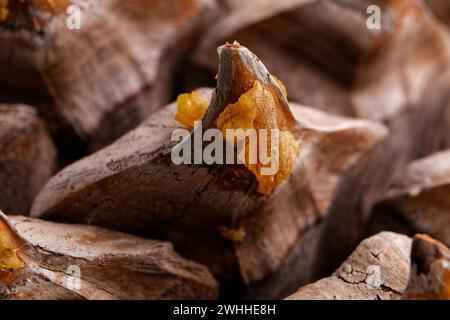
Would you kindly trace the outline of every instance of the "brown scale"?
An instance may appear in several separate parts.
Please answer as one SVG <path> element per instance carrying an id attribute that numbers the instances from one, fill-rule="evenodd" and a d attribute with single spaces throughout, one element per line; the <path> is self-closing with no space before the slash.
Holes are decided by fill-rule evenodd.
<path id="1" fill-rule="evenodd" d="M 0 0 L 0 23 L 4 23 L 16 28 L 20 27 L 30 29 L 39 30 L 46 25 L 51 17 L 62 13 L 67 8 L 69 1 L 67 0 Z"/>

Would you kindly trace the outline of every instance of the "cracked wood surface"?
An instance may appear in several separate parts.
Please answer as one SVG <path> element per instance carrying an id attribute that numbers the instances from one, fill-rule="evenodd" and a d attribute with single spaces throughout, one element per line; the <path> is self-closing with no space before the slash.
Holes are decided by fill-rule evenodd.
<path id="1" fill-rule="evenodd" d="M 313 300 L 317 299 L 334 300 L 400 300 L 407 285 L 410 266 L 410 253 L 412 240 L 406 236 L 389 232 L 382 232 L 363 241 L 333 275 L 301 288 L 295 293 L 287 298 L 289 300 Z"/>
<path id="2" fill-rule="evenodd" d="M 25 267 L 12 271 L 0 270 L 0 298 L 5 299 L 178 299 L 213 299 L 217 297 L 218 286 L 206 267 L 184 259 L 174 252 L 170 243 L 144 239 L 91 226 L 59 224 L 14 215 L 8 218 L 0 213 L 0 232 L 6 232 L 13 236 L 19 245 L 17 252 Z M 80 269 L 80 287 L 69 285 L 77 281 L 76 274 L 69 274 L 68 270 L 72 265 Z"/>
<path id="3" fill-rule="evenodd" d="M 35 109 L 31 107 L 22 105 L 10 105 L 0 104 L 0 208 L 9 213 L 21 213 L 28 214 L 32 202 L 34 198 L 54 172 L 56 168 L 56 152 L 55 147 L 52 142 L 44 122 L 39 118 Z"/>

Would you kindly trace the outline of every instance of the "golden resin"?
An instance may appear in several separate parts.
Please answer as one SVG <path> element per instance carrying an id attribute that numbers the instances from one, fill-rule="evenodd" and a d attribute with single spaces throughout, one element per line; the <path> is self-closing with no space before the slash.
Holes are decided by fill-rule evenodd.
<path id="1" fill-rule="evenodd" d="M 450 300 L 450 270 L 449 270 L 445 272 L 444 277 L 444 285 L 442 290 L 442 294 L 443 299 L 448 300 Z"/>
<path id="2" fill-rule="evenodd" d="M 241 227 L 237 229 L 231 229 L 223 226 L 219 226 L 219 231 L 222 237 L 236 243 L 242 242 L 245 238 L 246 234 L 245 228 Z"/>
<path id="3" fill-rule="evenodd" d="M 177 113 L 175 119 L 181 123 L 191 128 L 195 127 L 193 122 L 198 121 L 202 118 L 206 111 L 208 107 L 208 101 L 199 94 L 194 91 L 192 93 L 184 94 L 179 95 L 177 99 Z"/>
<path id="4" fill-rule="evenodd" d="M 10 233 L 9 227 L 5 226 L 4 222 L 0 221 L 0 271 L 6 271 L 18 269 L 24 267 L 24 264 L 17 254 L 18 250 L 18 246 L 14 238 Z"/>
<path id="5" fill-rule="evenodd" d="M 259 159 L 259 152 L 257 161 L 250 161 L 249 152 L 249 142 L 246 138 L 245 145 L 238 157 L 255 176 L 258 181 L 258 192 L 264 194 L 268 194 L 278 185 L 287 179 L 292 171 L 296 160 L 299 147 L 297 142 L 291 132 L 284 130 L 280 130 L 277 121 L 277 104 L 273 92 L 256 80 L 253 87 L 241 96 L 236 103 L 229 104 L 219 116 L 217 120 L 217 128 L 221 130 L 224 137 L 227 139 L 226 130 L 231 129 L 235 130 L 240 129 L 246 130 L 255 128 L 259 139 L 259 129 L 267 129 L 267 156 L 271 157 L 271 130 L 275 129 L 279 130 L 279 157 L 273 161 L 278 161 L 278 170 L 276 174 L 270 175 L 266 175 L 262 174 L 262 169 L 271 165 L 262 163 L 269 163 L 268 159 Z M 176 116 L 176 120 L 192 128 L 195 121 L 199 121 L 202 118 L 208 107 L 208 102 L 196 92 L 191 92 L 193 93 L 180 95 L 177 100 L 178 106 L 178 112 Z M 284 96 L 287 96 L 286 88 L 277 78 L 273 77 L 278 84 Z M 234 136 L 227 142 L 232 143 L 237 143 Z"/>
<path id="6" fill-rule="evenodd" d="M 259 129 L 267 129 L 267 155 L 271 158 L 271 129 L 279 130 L 276 113 L 276 101 L 271 90 L 262 85 L 259 81 L 255 81 L 254 86 L 248 91 L 242 95 L 236 103 L 228 105 L 220 115 L 217 121 L 217 127 L 221 130 L 223 135 L 227 140 L 226 129 L 233 129 L 235 130 L 240 129 L 246 130 L 255 128 L 259 139 Z M 256 163 L 251 163 L 249 156 L 249 140 L 246 138 L 245 146 L 240 152 L 239 157 L 250 171 L 254 174 L 258 181 L 258 192 L 265 194 L 269 194 L 276 186 L 287 179 L 292 171 L 296 160 L 299 147 L 297 142 L 291 132 L 280 130 L 279 134 L 278 159 L 270 159 L 273 161 L 278 161 L 278 171 L 272 175 L 263 175 L 262 169 L 269 166 L 267 159 L 261 159 L 259 153 Z M 227 141 L 233 144 L 234 141 Z"/>

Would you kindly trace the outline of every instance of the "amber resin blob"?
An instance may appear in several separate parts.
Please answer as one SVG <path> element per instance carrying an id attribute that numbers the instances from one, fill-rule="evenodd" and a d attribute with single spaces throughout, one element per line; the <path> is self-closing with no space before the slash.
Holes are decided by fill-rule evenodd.
<path id="1" fill-rule="evenodd" d="M 257 133 L 261 129 L 266 129 L 268 133 L 267 145 L 266 147 L 268 151 L 267 156 L 271 158 L 271 130 L 279 130 L 278 157 L 278 169 L 276 174 L 267 175 L 262 173 L 263 168 L 266 167 L 267 159 L 261 159 L 258 154 L 257 162 L 249 160 L 249 152 L 250 148 L 248 140 L 245 140 L 245 145 L 238 156 L 244 164 L 255 176 L 258 182 L 258 192 L 264 194 L 268 194 L 278 185 L 287 179 L 292 171 L 298 154 L 299 146 L 293 134 L 287 130 L 280 130 L 277 118 L 275 109 L 277 103 L 272 91 L 260 82 L 256 80 L 252 88 L 243 94 L 236 103 L 229 104 L 219 116 L 217 120 L 217 128 L 221 130 L 224 137 L 226 137 L 226 129 L 239 130 L 256 129 Z M 187 126 L 192 128 L 195 121 L 201 120 L 208 107 L 207 101 L 198 94 L 194 92 L 190 94 L 183 94 L 178 97 L 178 112 L 175 119 Z M 287 93 L 285 87 L 279 80 L 274 77 L 274 79 L 279 86 L 284 96 L 287 97 Z M 233 144 L 234 141 L 227 141 Z"/>
<path id="2" fill-rule="evenodd" d="M 20 247 L 17 240 L 16 240 L 9 227 L 4 221 L 0 220 L 0 272 L 3 271 L 13 270 L 23 268 L 24 264 L 18 255 L 18 251 L 20 250 Z"/>

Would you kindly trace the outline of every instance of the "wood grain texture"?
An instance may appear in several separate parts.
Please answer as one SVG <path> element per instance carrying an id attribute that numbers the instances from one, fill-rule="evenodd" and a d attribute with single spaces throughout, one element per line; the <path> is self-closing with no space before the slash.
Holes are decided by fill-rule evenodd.
<path id="1" fill-rule="evenodd" d="M 11 271 L 0 270 L 0 298 L 5 299 L 71 299 L 108 299 L 216 299 L 218 288 L 217 283 L 206 268 L 183 258 L 173 251 L 172 245 L 166 242 L 144 239 L 91 226 L 59 224 L 17 216 L 7 217 L 0 215 L 0 232 L 7 232 L 13 235 L 19 244 L 18 255 L 25 265 L 22 269 Z M 72 265 L 80 269 L 79 287 L 69 285 L 72 281 L 68 270 Z"/>
<path id="2" fill-rule="evenodd" d="M 428 234 L 434 238 L 450 246 L 450 202 L 448 201 L 450 189 L 450 151 L 446 150 L 431 155 L 425 158 L 414 161 L 408 165 L 402 175 L 403 178 L 395 180 L 387 192 L 383 201 L 375 207 L 373 215 L 372 223 L 377 224 L 377 228 L 392 228 L 390 221 L 399 221 L 399 227 L 404 229 L 407 233 L 412 234 L 420 232 Z"/>
<path id="3" fill-rule="evenodd" d="M 68 30 L 65 13 L 52 18 L 41 31 L 7 21 L 0 26 L 0 44 L 2 48 L 0 55 L 0 95 L 9 101 L 20 101 L 33 102 L 48 119 L 53 132 L 78 139 L 95 149 L 112 141 L 142 121 L 152 112 L 164 106 L 169 99 L 173 85 L 173 69 L 179 57 L 189 48 L 198 29 L 213 8 L 214 2 L 206 0 L 182 0 L 170 1 L 136 0 L 128 1 L 108 0 L 102 1 L 74 0 L 69 2 L 81 7 L 82 26 L 80 30 Z"/>
<path id="4" fill-rule="evenodd" d="M 34 108 L 22 105 L 8 105 L 0 104 L 0 184 L 1 188 L 0 197 L 0 208 L 9 213 L 21 214 L 28 215 L 32 202 L 37 194 L 47 181 L 53 174 L 56 169 L 56 150 L 43 121 L 38 117 L 37 112 Z"/>

